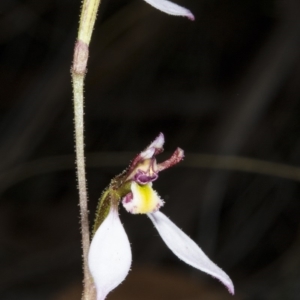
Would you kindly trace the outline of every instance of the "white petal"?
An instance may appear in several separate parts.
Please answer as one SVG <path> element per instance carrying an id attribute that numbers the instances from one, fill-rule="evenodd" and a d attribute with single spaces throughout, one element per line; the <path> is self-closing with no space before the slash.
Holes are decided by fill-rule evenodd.
<path id="1" fill-rule="evenodd" d="M 167 245 L 173 252 L 177 256 L 182 260 L 188 264 L 198 269 L 207 273 L 220 280 L 228 289 L 231 294 L 234 294 L 234 287 L 232 282 L 228 275 L 208 258 L 195 242 L 191 239 L 181 230 L 169 219 L 165 215 L 159 211 L 152 213 L 148 214 L 148 216 L 151 220 L 162 238 Z"/>
<path id="2" fill-rule="evenodd" d="M 169 1 L 165 0 L 143 0 L 157 9 L 168 14 L 173 15 L 180 16 L 184 16 L 190 19 L 190 20 L 194 20 L 195 19 L 194 16 L 191 12 L 191 11 L 187 9 Z"/>
<path id="3" fill-rule="evenodd" d="M 92 240 L 89 252 L 88 263 L 90 271 L 94 280 L 97 292 L 97 300 L 103 300 L 109 292 L 119 285 L 126 277 L 130 269 L 132 258 L 130 244 L 127 236 L 122 224 L 121 224 L 118 213 L 115 209 L 111 208 L 110 212 L 104 221 L 97 230 Z"/>

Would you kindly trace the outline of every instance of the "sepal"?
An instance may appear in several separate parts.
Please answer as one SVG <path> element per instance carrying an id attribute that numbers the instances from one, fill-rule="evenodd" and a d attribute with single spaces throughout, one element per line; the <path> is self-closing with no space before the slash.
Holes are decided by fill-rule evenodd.
<path id="1" fill-rule="evenodd" d="M 132 258 L 130 244 L 127 235 L 119 218 L 118 212 L 115 208 L 111 207 L 109 213 L 103 222 L 97 230 L 92 240 L 89 251 L 88 262 L 89 267 L 97 292 L 97 300 L 104 300 L 108 293 L 118 286 L 126 277 L 130 269 Z"/>
<path id="2" fill-rule="evenodd" d="M 194 20 L 195 18 L 191 11 L 170 1 L 164 0 L 143 0 L 154 7 L 159 10 L 168 14 L 178 16 L 183 16 L 189 18 L 190 20 Z"/>
<path id="3" fill-rule="evenodd" d="M 202 271 L 207 273 L 221 281 L 227 288 L 230 293 L 234 295 L 234 287 L 232 282 L 228 275 L 224 271 L 211 261 L 194 241 L 190 238 L 168 218 L 164 214 L 159 211 L 147 214 L 148 216 L 158 231 L 161 237 L 170 249 L 178 258 L 182 260 L 186 263 Z"/>

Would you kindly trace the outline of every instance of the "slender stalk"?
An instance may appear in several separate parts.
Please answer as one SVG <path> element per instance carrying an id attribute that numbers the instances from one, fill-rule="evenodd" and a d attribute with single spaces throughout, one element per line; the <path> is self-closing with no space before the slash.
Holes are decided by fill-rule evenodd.
<path id="1" fill-rule="evenodd" d="M 92 280 L 91 276 L 88 269 L 87 260 L 90 242 L 89 223 L 88 219 L 87 194 L 86 180 L 85 167 L 84 144 L 84 131 L 83 108 L 83 79 L 74 73 L 73 78 L 74 108 L 75 139 L 75 144 L 77 171 L 77 175 L 79 194 L 80 219 L 81 227 L 82 240 L 83 258 L 83 267 L 84 279 L 83 284 L 84 288 L 83 293 L 83 300 L 92 300 L 93 287 Z"/>
<path id="2" fill-rule="evenodd" d="M 84 82 L 89 53 L 89 46 L 95 22 L 100 0 L 84 0 L 81 10 L 80 22 L 77 39 L 74 50 L 74 54 L 72 70 L 73 91 L 74 111 L 75 139 L 76 162 L 77 166 L 77 175 L 79 195 L 80 217 L 82 239 L 83 257 L 83 271 L 84 275 L 83 286 L 83 291 L 82 300 L 92 300 L 96 299 L 96 295 L 91 275 L 90 274 L 87 261 L 90 242 L 89 223 L 88 218 L 87 193 L 85 167 L 84 142 Z"/>

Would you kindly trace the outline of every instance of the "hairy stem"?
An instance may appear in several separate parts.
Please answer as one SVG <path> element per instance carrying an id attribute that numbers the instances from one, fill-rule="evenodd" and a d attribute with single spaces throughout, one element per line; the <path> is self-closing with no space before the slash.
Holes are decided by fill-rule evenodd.
<path id="1" fill-rule="evenodd" d="M 83 293 L 83 300 L 89 300 L 96 299 L 91 295 L 94 293 L 93 288 L 93 284 L 91 276 L 89 272 L 87 261 L 90 242 L 89 223 L 88 219 L 87 194 L 86 180 L 85 167 L 84 144 L 84 136 L 83 103 L 83 88 L 84 76 L 76 74 L 72 74 L 73 80 L 74 106 L 75 139 L 75 144 L 77 171 L 77 175 L 79 195 L 80 218 L 82 239 L 83 259 L 83 267 L 84 279 L 83 284 L 84 288 Z"/>
<path id="2" fill-rule="evenodd" d="M 72 70 L 73 91 L 74 111 L 75 137 L 76 165 L 77 163 L 77 175 L 79 195 L 80 217 L 82 239 L 83 257 L 83 271 L 84 275 L 83 286 L 83 291 L 82 300 L 92 300 L 96 299 L 95 290 L 93 285 L 93 281 L 88 268 L 88 256 L 90 241 L 88 214 L 88 205 L 85 168 L 84 141 L 84 82 L 89 53 L 89 46 L 95 22 L 100 0 L 84 0 L 82 5 L 81 12 L 80 21 L 77 39 L 74 50 L 74 54 Z"/>

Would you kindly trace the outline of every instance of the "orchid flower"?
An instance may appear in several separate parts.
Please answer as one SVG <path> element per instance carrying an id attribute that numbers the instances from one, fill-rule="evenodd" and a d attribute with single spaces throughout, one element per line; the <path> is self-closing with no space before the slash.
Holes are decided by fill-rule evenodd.
<path id="1" fill-rule="evenodd" d="M 118 207 L 121 202 L 124 208 L 131 214 L 146 214 L 152 222 L 163 240 L 173 253 L 180 259 L 186 263 L 198 269 L 207 273 L 221 281 L 228 289 L 232 295 L 234 292 L 234 287 L 232 282 L 228 275 L 208 258 L 195 242 L 192 240 L 165 215 L 159 210 L 164 204 L 164 202 L 152 187 L 152 183 L 157 179 L 160 172 L 180 162 L 184 156 L 183 149 L 177 148 L 171 157 L 163 162 L 157 163 L 156 156 L 163 151 L 164 136 L 161 132 L 158 137 L 143 151 L 139 153 L 129 166 L 129 168 L 112 180 L 108 188 L 105 190 L 100 199 L 94 229 L 94 235 L 91 244 L 88 259 L 90 271 L 94 280 L 95 286 L 97 293 L 97 300 L 103 300 L 109 292 L 119 285 L 125 278 L 130 270 L 131 262 L 131 253 L 130 244 L 128 238 L 119 218 Z"/>

